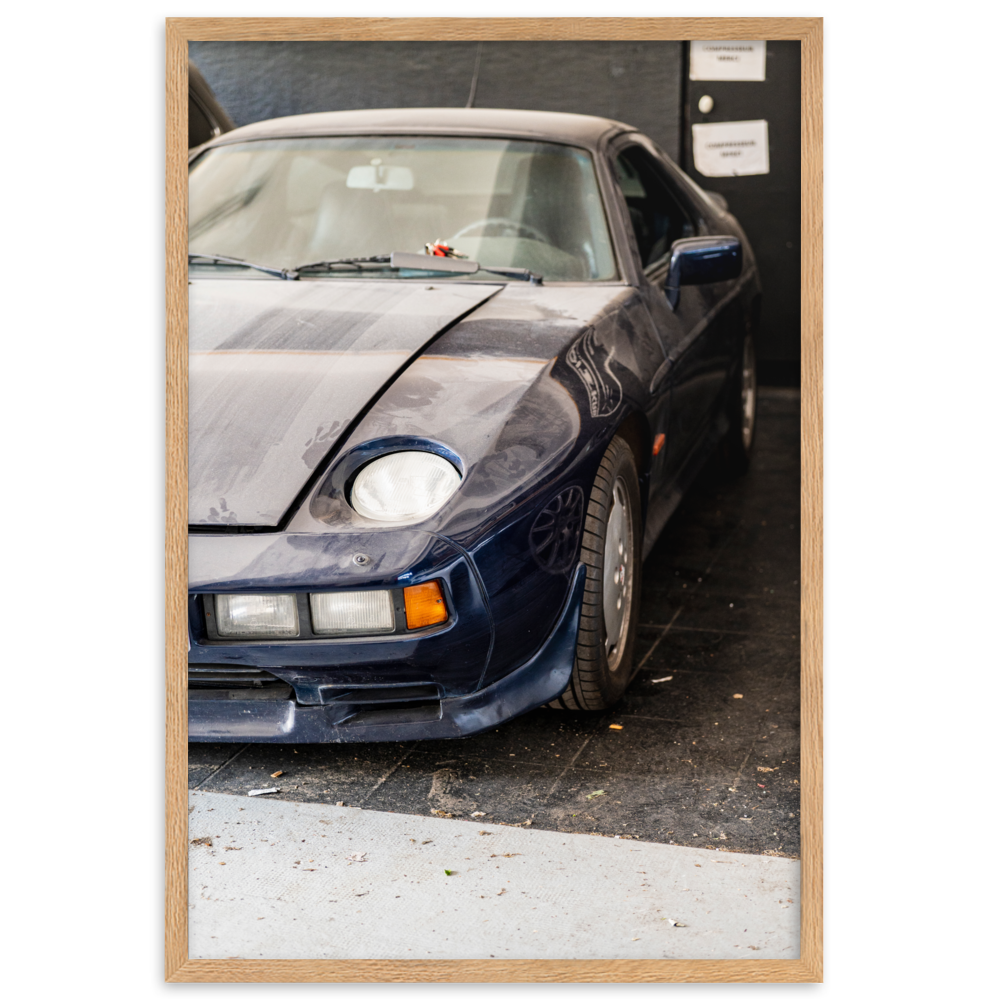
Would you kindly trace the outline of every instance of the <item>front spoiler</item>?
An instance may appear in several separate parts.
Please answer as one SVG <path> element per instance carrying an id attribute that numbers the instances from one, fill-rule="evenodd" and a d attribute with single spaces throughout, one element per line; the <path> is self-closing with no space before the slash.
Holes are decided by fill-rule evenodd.
<path id="1" fill-rule="evenodd" d="M 567 688 L 573 667 L 587 566 L 581 563 L 577 569 L 569 595 L 550 636 L 529 661 L 488 687 L 469 695 L 440 700 L 439 716 L 430 719 L 427 708 L 413 710 L 413 720 L 369 722 L 364 712 L 338 724 L 331 723 L 329 713 L 336 706 L 302 705 L 293 700 L 274 701 L 228 700 L 193 700 L 189 702 L 188 739 L 196 742 L 341 743 L 456 738 L 475 734 L 547 703 L 560 695 Z"/>

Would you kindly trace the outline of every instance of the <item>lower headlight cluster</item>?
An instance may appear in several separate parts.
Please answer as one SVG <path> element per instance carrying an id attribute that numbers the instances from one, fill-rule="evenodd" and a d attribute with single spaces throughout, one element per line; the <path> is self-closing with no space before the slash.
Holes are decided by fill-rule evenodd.
<path id="1" fill-rule="evenodd" d="M 295 595 L 265 595 L 217 595 L 216 600 L 217 627 L 220 635 L 227 637 L 247 636 L 270 637 L 293 637 L 298 635 L 300 630 Z"/>
<path id="2" fill-rule="evenodd" d="M 396 590 L 335 591 L 305 595 L 287 594 L 219 594 L 206 603 L 209 637 L 223 639 L 312 638 L 379 635 L 410 632 L 446 622 L 449 614 L 440 581 L 435 580 Z"/>
<path id="3" fill-rule="evenodd" d="M 318 634 L 330 635 L 356 633 L 379 633 L 392 632 L 395 625 L 394 611 L 391 590 L 375 591 L 354 591 L 314 594 L 310 595 L 313 630 Z"/>

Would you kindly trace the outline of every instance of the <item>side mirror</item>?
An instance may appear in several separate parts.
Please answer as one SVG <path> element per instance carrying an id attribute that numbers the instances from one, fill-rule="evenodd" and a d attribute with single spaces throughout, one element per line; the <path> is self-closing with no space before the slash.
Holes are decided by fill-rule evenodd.
<path id="1" fill-rule="evenodd" d="M 665 293 L 671 309 L 676 309 L 681 285 L 694 285 L 733 280 L 741 275 L 743 259 L 742 246 L 737 237 L 727 236 L 683 238 L 675 241 L 671 248 L 669 269 L 665 284 Z"/>

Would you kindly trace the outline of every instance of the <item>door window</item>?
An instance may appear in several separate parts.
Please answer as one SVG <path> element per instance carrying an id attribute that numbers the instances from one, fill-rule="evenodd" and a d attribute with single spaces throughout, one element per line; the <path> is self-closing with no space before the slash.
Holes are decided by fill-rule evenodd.
<path id="1" fill-rule="evenodd" d="M 616 175 L 627 205 L 643 268 L 647 268 L 666 257 L 673 243 L 678 239 L 697 235 L 692 219 L 674 194 L 660 167 L 646 150 L 639 146 L 628 146 L 615 160 Z"/>
<path id="2" fill-rule="evenodd" d="M 200 105 L 193 96 L 189 96 L 189 149 L 206 142 L 220 134 L 220 130 L 216 128 Z"/>

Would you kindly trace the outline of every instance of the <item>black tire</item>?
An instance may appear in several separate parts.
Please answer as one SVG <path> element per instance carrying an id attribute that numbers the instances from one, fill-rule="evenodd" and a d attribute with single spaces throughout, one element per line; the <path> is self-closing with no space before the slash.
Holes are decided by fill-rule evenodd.
<path id="1" fill-rule="evenodd" d="M 640 603 L 642 522 L 638 477 L 634 455 L 625 440 L 616 436 L 605 451 L 591 491 L 582 538 L 581 559 L 588 566 L 574 666 L 567 690 L 550 706 L 563 709 L 595 711 L 608 709 L 619 700 L 632 678 L 636 629 Z M 607 545 L 614 547 L 617 538 L 621 563 L 609 565 L 609 575 L 604 574 Z M 615 642 L 609 641 L 608 622 L 618 633 Z M 627 535 L 621 525 L 623 520 L 628 526 Z"/>
<path id="2" fill-rule="evenodd" d="M 753 339 L 748 333 L 744 341 L 742 361 L 733 381 L 727 406 L 728 430 L 720 448 L 721 472 L 724 478 L 737 478 L 749 472 L 755 438 L 757 399 L 756 361 Z"/>

